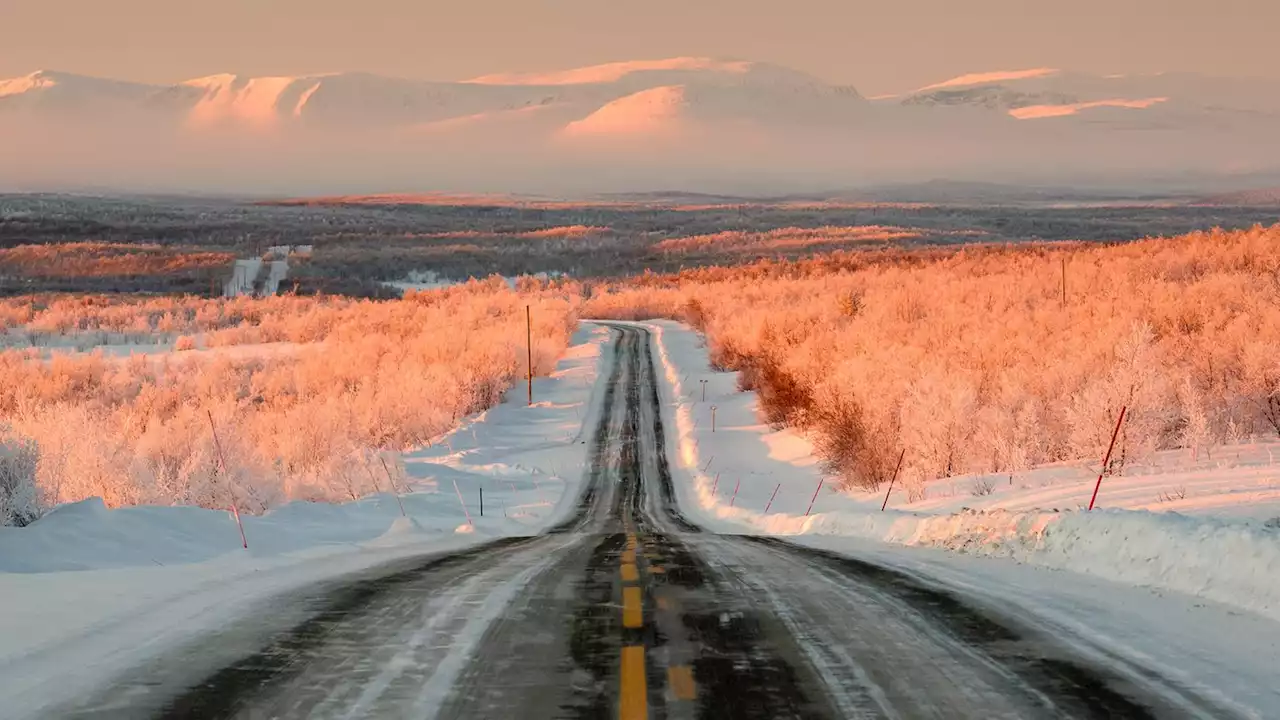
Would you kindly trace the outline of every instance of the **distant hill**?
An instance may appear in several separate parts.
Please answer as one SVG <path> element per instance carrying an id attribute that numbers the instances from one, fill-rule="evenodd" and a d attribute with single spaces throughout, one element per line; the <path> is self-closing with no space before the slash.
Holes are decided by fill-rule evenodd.
<path id="1" fill-rule="evenodd" d="M 459 81 L 423 81 L 353 72 L 289 76 L 212 75 L 164 86 L 46 71 L 0 81 L 0 187 L 52 188 L 98 186 L 153 191 L 189 190 L 301 194 L 338 194 L 394 191 L 601 193 L 677 187 L 728 197 L 808 195 L 839 187 L 893 187 L 880 198 L 960 202 L 997 196 L 1046 199 L 1038 188 L 1089 186 L 1080 178 L 1104 178 L 1117 187 L 1134 178 L 1190 178 L 1280 171 L 1280 145 L 1273 136 L 1280 123 L 1280 83 L 1178 74 L 1103 76 L 1044 68 L 974 73 L 945 80 L 900 96 L 868 100 L 855 89 L 770 63 L 691 57 L 621 62 L 549 73 L 506 73 Z M 952 178 L 967 185 L 917 185 L 936 177 Z"/>
<path id="2" fill-rule="evenodd" d="M 1280 186 L 1276 187 L 1264 188 L 1213 195 L 1194 200 L 1193 204 L 1202 205 L 1225 206 L 1269 206 L 1280 207 Z"/>

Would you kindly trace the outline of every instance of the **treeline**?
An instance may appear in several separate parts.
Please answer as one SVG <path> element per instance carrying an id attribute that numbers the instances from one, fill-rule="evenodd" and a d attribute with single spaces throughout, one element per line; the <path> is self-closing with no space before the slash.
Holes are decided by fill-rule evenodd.
<path id="1" fill-rule="evenodd" d="M 177 349 L 274 342 L 253 352 L 175 352 L 114 358 L 98 352 L 42 359 L 27 352 L 0 352 L 0 523 L 25 522 L 54 504 L 100 495 L 111 506 L 147 503 L 227 507 L 233 499 L 243 511 L 257 512 L 290 500 L 348 500 L 388 487 L 381 462 L 385 455 L 424 444 L 453 427 L 460 418 L 493 405 L 524 370 L 526 304 L 533 305 L 535 372 L 545 374 L 553 368 L 576 324 L 576 297 L 562 289 L 514 292 L 499 278 L 388 302 L 284 297 L 256 300 L 213 301 L 190 298 L 71 305 L 71 298 L 54 302 L 44 311 L 62 317 L 83 314 L 74 324 L 192 334 Z M 209 416 L 221 439 L 227 467 L 219 467 Z"/>
<path id="2" fill-rule="evenodd" d="M 801 427 L 811 435 L 829 470 L 854 486 L 873 487 L 886 480 L 903 448 L 908 485 L 963 472 L 1016 473 L 1035 464 L 1063 460 L 1099 460 L 1122 406 L 1129 408 L 1114 464 L 1121 465 L 1157 448 L 1185 448 L 1194 453 L 1211 452 L 1216 445 L 1280 432 L 1280 226 L 1235 232 L 1213 231 L 1119 245 L 1017 246 L 848 257 L 696 270 L 669 276 L 653 275 L 595 290 L 583 312 L 589 316 L 624 318 L 666 317 L 686 320 L 705 332 L 714 363 L 741 372 L 743 386 L 759 391 L 761 409 L 771 423 Z"/>

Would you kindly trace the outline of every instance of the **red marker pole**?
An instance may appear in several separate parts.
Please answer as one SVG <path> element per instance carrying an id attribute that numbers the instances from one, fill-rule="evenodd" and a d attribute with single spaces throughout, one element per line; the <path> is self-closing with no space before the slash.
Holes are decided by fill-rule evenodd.
<path id="1" fill-rule="evenodd" d="M 884 501 L 882 504 L 882 512 L 886 509 L 889 498 L 902 464 L 905 454 L 905 447 L 900 454 L 899 460 L 896 466 Z"/>
<path id="2" fill-rule="evenodd" d="M 780 488 L 781 484 L 779 483 L 776 487 L 768 502 L 764 511 L 764 514 L 767 515 L 776 496 Z"/>
<path id="3" fill-rule="evenodd" d="M 811 501 L 806 511 L 805 516 L 809 516 L 818 495 L 824 483 L 825 478 L 820 478 L 820 481 L 811 499 Z"/>
<path id="4" fill-rule="evenodd" d="M 736 501 L 736 497 L 738 493 L 740 486 L 740 477 L 736 482 L 733 495 L 731 499 L 730 507 L 734 507 Z"/>
<path id="5" fill-rule="evenodd" d="M 1103 460 L 1102 466 L 1088 508 L 1089 512 L 1093 509 L 1099 492 L 1101 483 L 1106 470 L 1127 410 L 1127 406 L 1123 406 L 1121 411 L 1108 448 Z"/>
<path id="6" fill-rule="evenodd" d="M 720 473 L 718 472 L 715 477 L 713 484 L 712 493 L 714 499 L 717 491 L 719 476 L 720 478 Z"/>

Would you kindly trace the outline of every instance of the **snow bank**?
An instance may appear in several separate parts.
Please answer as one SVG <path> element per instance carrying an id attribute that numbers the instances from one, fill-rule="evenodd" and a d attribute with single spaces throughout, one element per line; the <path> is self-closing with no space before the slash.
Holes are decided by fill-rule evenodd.
<path id="1" fill-rule="evenodd" d="M 697 334 L 675 322 L 638 323 L 651 331 L 661 376 L 661 395 L 667 411 L 669 454 L 675 476 L 684 478 L 676 490 L 688 516 L 717 531 L 854 538 L 906 545 L 928 546 L 1084 573 L 1119 582 L 1209 598 L 1280 620 L 1280 526 L 1257 519 L 1220 518 L 1141 510 L 1107 509 L 1090 513 L 1077 510 L 993 509 L 941 512 L 879 511 L 883 495 L 835 493 L 826 485 L 806 439 L 789 430 L 774 431 L 758 421 L 753 393 L 737 391 L 736 373 L 718 373 L 709 368 L 706 349 Z M 1255 471 L 1245 468 L 1237 481 L 1244 484 L 1255 482 Z M 1093 487 L 1091 480 L 1077 490 L 1087 494 Z M 710 428 L 713 406 L 716 428 Z M 815 509 L 806 516 L 811 500 Z"/>

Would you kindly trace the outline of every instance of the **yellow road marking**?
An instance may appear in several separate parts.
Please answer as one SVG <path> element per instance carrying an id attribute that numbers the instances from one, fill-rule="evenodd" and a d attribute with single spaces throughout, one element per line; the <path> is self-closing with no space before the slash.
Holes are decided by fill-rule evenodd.
<path id="1" fill-rule="evenodd" d="M 696 700 L 696 684 L 690 666 L 679 665 L 668 667 L 668 684 L 677 700 Z"/>
<path id="2" fill-rule="evenodd" d="M 644 646 L 627 646 L 622 649 L 621 662 L 621 687 L 619 707 L 619 720 L 646 720 L 648 716 L 647 707 L 647 689 L 645 671 Z"/>
<path id="3" fill-rule="evenodd" d="M 623 588 L 623 625 L 627 628 L 639 628 L 643 625 L 642 600 L 640 587 L 628 586 Z"/>
<path id="4" fill-rule="evenodd" d="M 638 580 L 638 573 L 636 565 L 629 562 L 621 564 L 621 577 L 624 582 L 634 582 Z"/>

